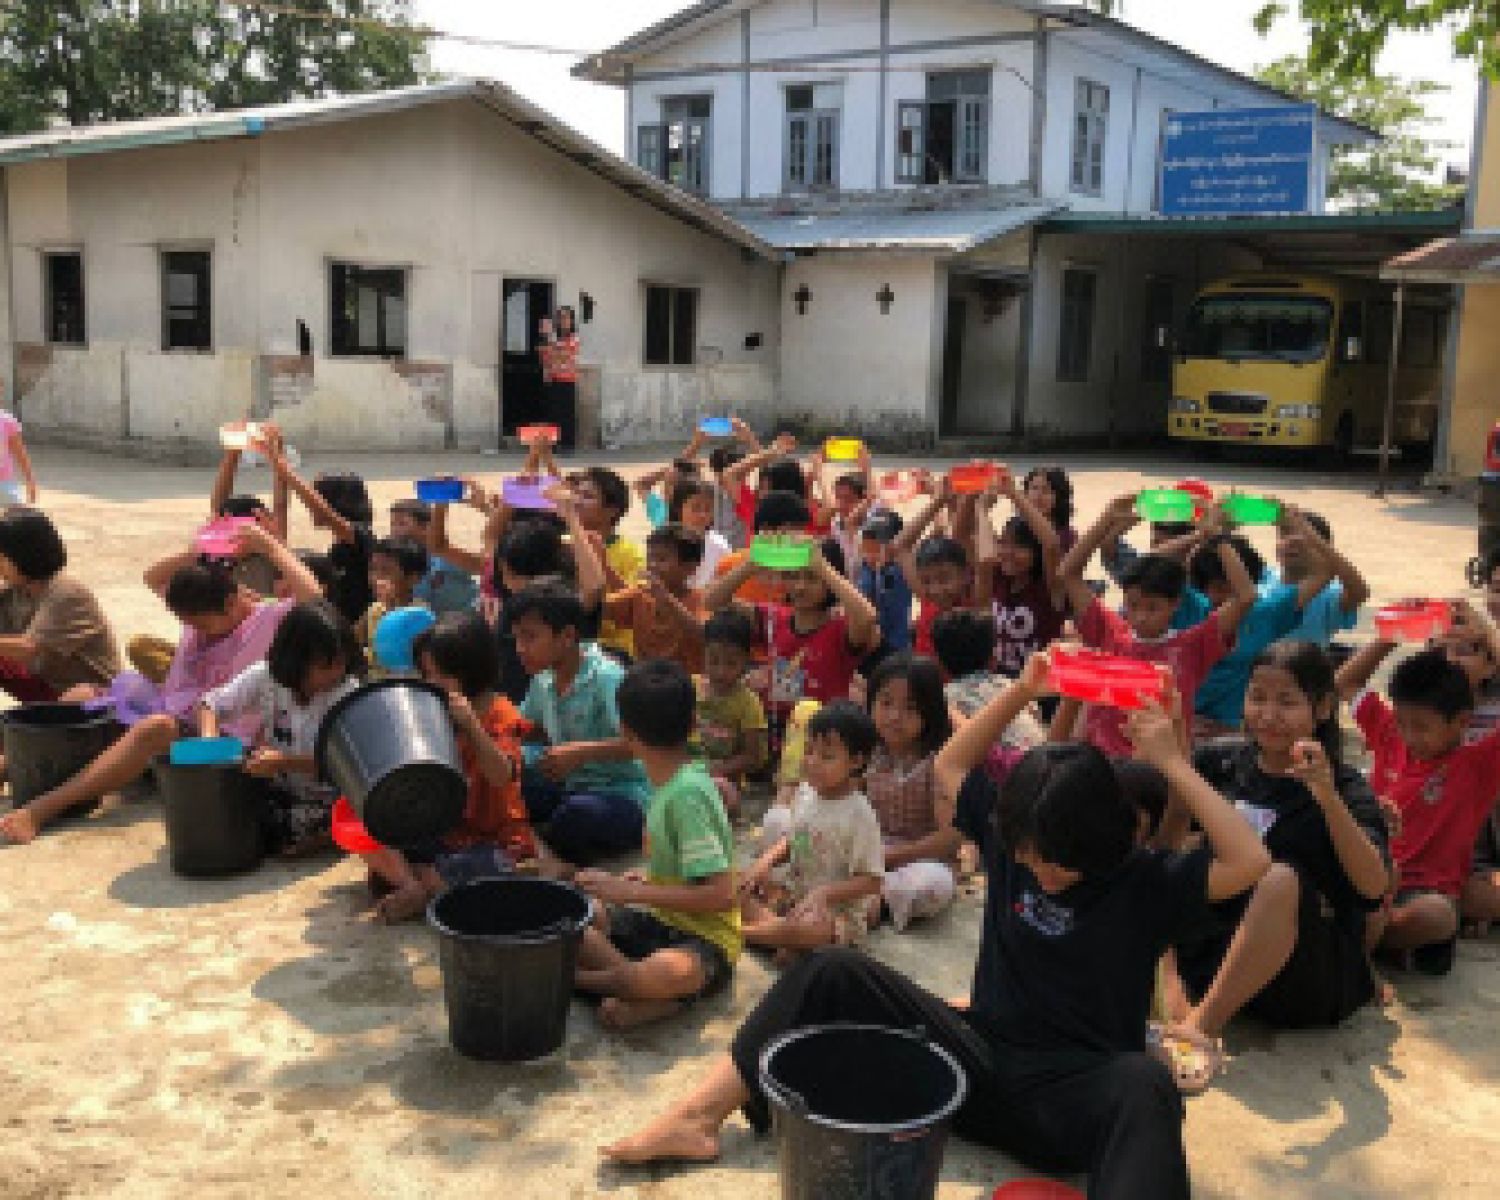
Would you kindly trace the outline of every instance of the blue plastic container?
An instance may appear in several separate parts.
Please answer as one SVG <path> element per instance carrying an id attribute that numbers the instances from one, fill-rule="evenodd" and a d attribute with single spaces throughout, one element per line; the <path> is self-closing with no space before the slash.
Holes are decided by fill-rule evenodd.
<path id="1" fill-rule="evenodd" d="M 707 436 L 716 437 L 729 437 L 733 435 L 733 427 L 731 419 L 727 417 L 706 417 L 701 420 L 698 427 L 700 432 Z"/>
<path id="2" fill-rule="evenodd" d="M 419 480 L 415 484 L 417 499 L 430 503 L 451 503 L 461 501 L 464 497 L 465 485 L 463 480 L 450 477 L 439 477 Z"/>
<path id="3" fill-rule="evenodd" d="M 372 648 L 379 664 L 390 671 L 411 671 L 416 667 L 413 655 L 413 643 L 416 638 L 435 624 L 436 616 L 424 606 L 411 606 L 393 610 L 385 614 L 376 625 L 372 639 Z"/>
<path id="4" fill-rule="evenodd" d="M 214 738 L 190 738 L 180 739 L 172 743 L 169 754 L 169 764 L 176 766 L 235 766 L 243 761 L 245 748 L 240 738 L 227 736 Z"/>

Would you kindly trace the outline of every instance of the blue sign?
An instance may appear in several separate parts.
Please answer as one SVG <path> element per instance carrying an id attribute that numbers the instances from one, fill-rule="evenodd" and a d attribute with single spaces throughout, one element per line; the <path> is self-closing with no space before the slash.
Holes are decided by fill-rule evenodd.
<path id="1" fill-rule="evenodd" d="M 1172 216 L 1305 213 L 1313 211 L 1317 110 L 1312 104 L 1282 107 L 1169 113 L 1166 120 L 1161 172 L 1160 212 Z"/>

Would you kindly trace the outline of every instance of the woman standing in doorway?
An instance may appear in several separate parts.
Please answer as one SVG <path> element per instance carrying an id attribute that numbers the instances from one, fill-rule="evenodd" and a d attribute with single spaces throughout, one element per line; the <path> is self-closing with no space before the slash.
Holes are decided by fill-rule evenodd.
<path id="1" fill-rule="evenodd" d="M 576 444 L 576 400 L 577 368 L 580 342 L 576 327 L 576 317 L 573 308 L 562 305 L 551 319 L 544 318 L 541 323 L 541 343 L 539 347 L 546 404 L 547 421 L 559 428 L 559 448 L 571 450 Z"/>

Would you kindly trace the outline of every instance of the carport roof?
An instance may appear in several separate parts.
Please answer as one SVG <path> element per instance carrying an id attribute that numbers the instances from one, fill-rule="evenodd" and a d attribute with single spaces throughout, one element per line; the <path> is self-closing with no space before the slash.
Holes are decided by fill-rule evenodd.
<path id="1" fill-rule="evenodd" d="M 661 180 L 592 141 L 497 80 L 459 79 L 354 95 L 304 100 L 262 107 L 187 114 L 77 127 L 61 127 L 34 134 L 0 139 L 0 167 L 39 160 L 131 151 L 198 141 L 256 137 L 284 130 L 350 120 L 468 98 L 481 104 L 525 134 L 634 197 L 703 232 L 716 236 L 766 260 L 778 257 L 769 245 L 709 204 Z"/>
<path id="2" fill-rule="evenodd" d="M 786 214 L 739 212 L 735 218 L 756 236 L 780 250 L 910 250 L 952 254 L 963 253 L 1057 213 L 1062 206 L 1046 203 L 1013 205 L 987 209 L 916 210 L 880 209 Z"/>
<path id="3" fill-rule="evenodd" d="M 1383 278 L 1401 282 L 1432 283 L 1500 283 L 1500 231 L 1467 231 L 1458 237 L 1442 238 L 1397 257 L 1386 263 L 1381 272 Z"/>

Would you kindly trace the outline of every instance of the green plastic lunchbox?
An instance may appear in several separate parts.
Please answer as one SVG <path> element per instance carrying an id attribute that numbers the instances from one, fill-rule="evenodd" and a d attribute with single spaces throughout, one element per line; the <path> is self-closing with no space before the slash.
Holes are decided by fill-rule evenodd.
<path id="1" fill-rule="evenodd" d="M 1222 508 L 1229 520 L 1237 526 L 1271 526 L 1277 524 L 1281 515 L 1281 506 L 1279 502 L 1267 497 L 1242 494 L 1231 494 L 1223 499 Z"/>
<path id="2" fill-rule="evenodd" d="M 1137 494 L 1136 511 L 1143 520 L 1153 523 L 1191 523 L 1194 518 L 1194 497 L 1189 493 L 1178 489 L 1165 488 L 1161 489 L 1146 489 Z"/>
<path id="3" fill-rule="evenodd" d="M 754 538 L 751 548 L 751 559 L 756 565 L 772 570 L 789 572 L 807 569 L 811 565 L 813 547 L 810 541 L 791 538 L 784 535 L 759 535 Z"/>

